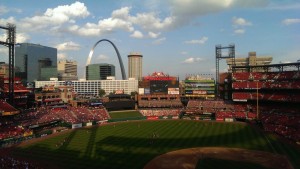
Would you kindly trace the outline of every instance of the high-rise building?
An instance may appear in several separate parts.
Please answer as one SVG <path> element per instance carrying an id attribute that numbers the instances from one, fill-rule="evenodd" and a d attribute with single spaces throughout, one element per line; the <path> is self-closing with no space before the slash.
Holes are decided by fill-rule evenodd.
<path id="1" fill-rule="evenodd" d="M 91 64 L 86 66 L 86 80 L 106 80 L 108 76 L 115 76 L 115 66 L 111 64 L 103 63 L 101 64 Z"/>
<path id="2" fill-rule="evenodd" d="M 55 66 L 51 66 L 49 67 L 42 67 L 40 71 L 40 76 L 39 80 L 46 81 L 51 79 L 52 78 L 56 78 L 58 75 L 57 71 L 57 67 Z"/>
<path id="3" fill-rule="evenodd" d="M 58 61 L 57 65 L 58 75 L 58 80 L 65 81 L 78 80 L 77 71 L 77 62 L 75 61 L 61 60 L 63 61 Z"/>
<path id="4" fill-rule="evenodd" d="M 55 48 L 44 46 L 37 44 L 25 43 L 15 44 L 15 66 L 16 70 L 15 72 L 15 76 L 21 78 L 23 82 L 32 82 L 37 80 L 41 80 L 42 76 L 41 77 L 41 72 L 42 68 L 52 67 L 57 67 L 57 49 Z"/>
<path id="5" fill-rule="evenodd" d="M 127 77 L 131 78 L 135 78 L 137 80 L 142 80 L 142 60 L 143 56 L 139 53 L 135 52 L 133 52 L 128 55 L 128 70 L 129 76 Z"/>

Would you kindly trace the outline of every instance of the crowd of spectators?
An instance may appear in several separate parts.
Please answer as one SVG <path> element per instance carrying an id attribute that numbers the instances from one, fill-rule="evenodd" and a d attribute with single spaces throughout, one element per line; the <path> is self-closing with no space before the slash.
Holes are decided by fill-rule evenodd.
<path id="1" fill-rule="evenodd" d="M 300 74 L 299 71 L 286 71 L 284 72 L 237 72 L 232 74 L 232 76 L 233 80 L 237 81 L 250 80 L 266 80 L 270 79 L 277 80 L 285 80 L 298 79 L 300 78 Z"/>
<path id="2" fill-rule="evenodd" d="M 59 121 L 65 122 L 70 124 L 81 123 L 106 120 L 110 118 L 109 114 L 104 107 L 72 107 L 70 106 L 54 108 L 44 106 L 39 108 L 25 111 L 13 116 L 0 116 L 0 140 L 8 138 L 15 138 L 23 136 L 27 133 L 33 132 L 29 129 L 31 126 L 48 124 L 52 122 Z"/>
<path id="3" fill-rule="evenodd" d="M 139 111 L 141 112 L 140 113 L 144 116 L 178 116 L 180 112 L 180 109 L 143 109 Z"/>
<path id="4" fill-rule="evenodd" d="M 0 168 L 3 169 L 38 169 L 38 167 L 28 162 L 23 160 L 19 160 L 8 156 L 0 156 Z"/>
<path id="5" fill-rule="evenodd" d="M 232 96 L 233 98 L 233 100 L 255 100 L 258 98 L 259 100 L 276 101 L 286 101 L 295 102 L 299 102 L 300 98 L 300 95 L 296 93 L 279 92 L 267 93 L 258 93 L 258 94 L 255 92 L 233 92 Z"/>
<path id="6" fill-rule="evenodd" d="M 300 142 L 300 132 L 299 134 L 300 128 L 300 115 L 298 111 L 298 113 L 280 112 L 268 111 L 264 111 L 261 115 L 261 120 L 263 127 L 265 131 L 274 133 L 279 135 L 296 142 Z"/>
<path id="7" fill-rule="evenodd" d="M 263 106 L 261 107 L 260 120 L 262 124 L 264 130 L 268 132 L 274 133 L 281 136 L 293 141 L 296 142 L 300 143 L 300 132 L 299 134 L 300 128 L 300 118 L 299 109 L 290 107 L 283 108 L 279 106 L 273 105 L 275 106 Z"/>
<path id="8" fill-rule="evenodd" d="M 139 107 L 142 108 L 168 108 L 172 107 L 175 108 L 179 108 L 183 107 L 183 105 L 179 99 L 174 99 L 176 100 L 140 100 L 138 103 Z"/>

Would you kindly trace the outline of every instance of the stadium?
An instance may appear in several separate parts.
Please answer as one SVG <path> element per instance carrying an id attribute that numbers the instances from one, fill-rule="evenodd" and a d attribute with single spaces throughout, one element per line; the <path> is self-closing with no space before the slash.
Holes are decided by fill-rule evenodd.
<path id="1" fill-rule="evenodd" d="M 2 99 L 0 103 L 1 111 L 1 128 L 0 132 L 1 142 L 1 168 L 137 168 L 281 168 L 300 168 L 299 156 L 300 122 L 299 110 L 300 82 L 299 63 L 288 64 L 242 67 L 250 71 L 244 72 L 238 71 L 241 67 L 233 67 L 233 72 L 226 74 L 220 88 L 220 93 L 229 98 L 215 99 L 211 97 L 214 93 L 210 89 L 212 85 L 211 80 L 187 77 L 188 82 L 185 88 L 179 85 L 179 81 L 177 77 L 167 75 L 162 72 L 156 72 L 143 78 L 134 99 L 118 91 L 106 99 L 94 99 L 76 100 L 76 104 L 65 104 L 61 102 L 64 98 L 60 96 L 60 89 L 45 87 L 36 98 L 36 102 L 24 97 L 29 91 L 16 80 L 14 85 L 17 98 L 21 98 L 22 108 L 26 102 L 34 102 L 35 108 L 16 109 Z M 6 97 L 8 87 L 7 79 L 2 79 L 1 87 Z M 268 71 L 253 71 L 259 69 Z M 190 95 L 179 95 L 185 93 Z"/>

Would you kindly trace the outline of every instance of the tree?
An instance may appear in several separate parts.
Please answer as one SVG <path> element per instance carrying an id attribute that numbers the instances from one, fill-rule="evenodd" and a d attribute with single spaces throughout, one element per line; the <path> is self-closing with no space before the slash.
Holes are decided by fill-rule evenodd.
<path id="1" fill-rule="evenodd" d="M 135 91 L 132 91 L 134 92 L 130 92 L 132 93 L 130 94 L 132 99 L 135 99 L 135 95 L 139 94 Z"/>
<path id="2" fill-rule="evenodd" d="M 99 89 L 99 93 L 98 93 L 100 97 L 103 97 L 106 93 L 104 89 Z"/>

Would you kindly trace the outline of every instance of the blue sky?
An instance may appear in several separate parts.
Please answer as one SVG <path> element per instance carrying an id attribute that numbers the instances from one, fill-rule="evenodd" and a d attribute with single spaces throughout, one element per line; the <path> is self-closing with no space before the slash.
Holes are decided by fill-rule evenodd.
<path id="1" fill-rule="evenodd" d="M 0 5 L 0 26 L 10 22 L 17 26 L 17 43 L 25 42 L 38 44 L 58 48 L 58 59 L 77 60 L 79 78 L 83 77 L 84 69 L 89 52 L 94 44 L 101 39 L 110 39 L 117 47 L 122 57 L 126 73 L 128 65 L 127 56 L 130 52 L 140 52 L 143 56 L 143 74 L 147 75 L 159 71 L 175 76 L 179 76 L 181 80 L 188 74 L 215 74 L 215 45 L 220 44 L 224 47 L 234 42 L 236 49 L 236 57 L 246 57 L 250 51 L 256 51 L 258 56 L 273 56 L 273 63 L 286 62 L 296 62 L 300 57 L 300 2 L 295 0 L 167 0 L 163 1 L 157 0 L 106 0 L 96 1 L 92 0 L 78 1 L 56 0 L 47 1 L 19 0 L 1 0 Z M 101 42 L 95 49 L 91 63 L 109 63 L 116 65 L 117 79 L 121 79 L 120 69 L 115 51 L 109 43 Z M 7 48 L 0 46 L 0 61 L 8 61 Z M 220 64 L 220 70 L 225 71 L 227 67 L 224 59 Z M 0 40 L 5 39 L 5 32 L 0 30 Z"/>

